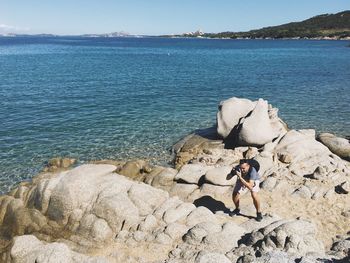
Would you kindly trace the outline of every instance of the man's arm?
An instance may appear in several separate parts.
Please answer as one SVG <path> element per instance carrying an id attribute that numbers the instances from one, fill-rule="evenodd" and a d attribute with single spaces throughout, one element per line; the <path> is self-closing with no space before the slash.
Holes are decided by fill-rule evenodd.
<path id="1" fill-rule="evenodd" d="M 249 180 L 249 182 L 248 182 L 242 177 L 241 172 L 237 172 L 239 171 L 236 172 L 238 177 L 242 184 L 246 187 L 251 191 L 252 191 L 254 184 L 254 180 Z"/>

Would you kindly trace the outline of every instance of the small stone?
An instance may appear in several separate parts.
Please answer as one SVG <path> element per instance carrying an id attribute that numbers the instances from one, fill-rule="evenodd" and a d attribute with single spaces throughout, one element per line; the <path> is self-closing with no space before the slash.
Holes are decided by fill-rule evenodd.
<path id="1" fill-rule="evenodd" d="M 66 169 L 68 168 L 76 162 L 76 159 L 68 158 L 55 157 L 55 158 L 50 159 L 47 163 L 46 167 L 44 169 L 45 172 L 54 172 L 61 169 Z"/>
<path id="2" fill-rule="evenodd" d="M 225 162 L 225 160 L 224 159 L 220 157 L 217 161 L 216 164 L 221 164 Z"/>
<path id="3" fill-rule="evenodd" d="M 176 257 L 180 255 L 181 253 L 181 249 L 177 248 L 173 249 L 170 253 L 170 254 L 172 257 Z"/>
<path id="4" fill-rule="evenodd" d="M 53 167 L 60 167 L 61 165 L 61 158 L 57 157 L 55 158 L 53 158 L 48 161 L 48 165 L 46 166 Z"/>
<path id="5" fill-rule="evenodd" d="M 76 161 L 76 159 L 68 158 L 63 158 L 61 162 L 61 167 L 63 168 L 67 168 L 74 164 Z"/>
<path id="6" fill-rule="evenodd" d="M 148 215 L 147 215 L 144 221 L 140 223 L 139 228 L 139 230 L 144 231 L 150 231 L 157 227 L 157 220 L 155 216 L 150 214 Z"/>
<path id="7" fill-rule="evenodd" d="M 139 242 L 144 240 L 146 236 L 145 232 L 140 231 L 136 231 L 135 233 L 134 231 L 133 237 L 135 240 L 135 241 Z"/>
<path id="8" fill-rule="evenodd" d="M 151 166 L 147 164 L 147 165 L 144 166 L 142 170 L 142 172 L 147 173 L 151 173 L 153 169 L 152 168 Z"/>
<path id="9" fill-rule="evenodd" d="M 172 243 L 172 239 L 166 234 L 165 233 L 161 233 L 157 235 L 156 240 L 159 244 L 168 245 Z"/>
<path id="10" fill-rule="evenodd" d="M 203 149 L 203 153 L 210 155 L 212 155 L 213 154 L 211 150 L 207 149 Z"/>
<path id="11" fill-rule="evenodd" d="M 176 223 L 176 222 L 168 225 L 165 230 L 165 233 L 171 237 L 173 239 L 177 239 L 183 236 L 188 231 L 188 227 L 182 224 Z"/>
<path id="12" fill-rule="evenodd" d="M 279 156 L 279 160 L 284 163 L 288 164 L 292 162 L 292 158 L 293 158 L 291 155 L 287 154 L 280 154 Z"/>

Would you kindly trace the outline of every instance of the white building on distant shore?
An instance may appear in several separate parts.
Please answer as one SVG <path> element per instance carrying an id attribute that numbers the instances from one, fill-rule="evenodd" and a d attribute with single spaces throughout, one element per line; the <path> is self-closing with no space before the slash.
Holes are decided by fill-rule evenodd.
<path id="1" fill-rule="evenodd" d="M 200 37 L 205 34 L 204 33 L 202 30 L 203 29 L 198 29 L 197 31 L 193 32 L 189 32 L 182 34 L 185 36 L 191 36 Z"/>

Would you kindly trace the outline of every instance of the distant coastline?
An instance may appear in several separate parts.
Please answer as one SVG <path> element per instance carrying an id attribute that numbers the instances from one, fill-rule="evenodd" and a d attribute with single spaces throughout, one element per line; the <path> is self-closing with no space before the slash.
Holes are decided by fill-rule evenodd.
<path id="1" fill-rule="evenodd" d="M 295 37 L 275 38 L 270 37 L 262 38 L 256 38 L 252 37 L 240 38 L 218 37 L 213 37 L 199 36 L 193 37 L 195 36 L 189 37 L 191 36 L 161 36 L 159 37 L 167 38 L 171 38 L 190 39 L 204 39 L 223 40 L 335 40 L 348 41 L 350 40 L 350 36 L 342 38 L 332 37 L 316 37 L 312 38 L 304 37 Z"/>
<path id="2" fill-rule="evenodd" d="M 174 37 L 203 38 L 237 39 L 299 39 L 332 40 L 350 40 L 350 11 L 344 11 L 336 14 L 325 14 L 316 16 L 300 22 L 293 22 L 281 25 L 261 28 L 244 32 L 234 32 L 206 33 L 201 30 L 198 30 L 194 32 L 189 32 L 179 35 L 171 35 Z M 164 36 L 169 37 L 170 35 Z"/>
<path id="3" fill-rule="evenodd" d="M 189 32 L 181 34 L 155 35 L 139 35 L 131 34 L 125 31 L 120 31 L 108 33 L 98 34 L 64 35 L 46 34 L 21 34 L 9 33 L 0 35 L 6 37 L 82 37 L 105 38 L 123 38 L 127 37 L 134 38 L 143 38 L 147 37 L 160 38 L 188 38 L 221 39 L 267 39 L 318 40 L 350 40 L 350 10 L 345 11 L 334 14 L 324 14 L 316 16 L 300 22 L 293 22 L 276 26 L 265 27 L 260 29 L 256 29 L 244 32 L 231 32 L 231 31 L 215 33 L 206 33 L 200 29 L 194 32 Z"/>
<path id="4" fill-rule="evenodd" d="M 249 37 L 240 37 L 236 38 L 224 37 L 219 37 L 197 36 L 169 35 L 156 36 L 150 35 L 138 35 L 116 36 L 112 36 L 92 35 L 94 34 L 88 35 L 71 35 L 37 34 L 32 35 L 28 34 L 11 34 L 7 35 L 5 34 L 1 35 L 0 33 L 0 38 L 97 38 L 106 39 L 108 38 L 113 39 L 122 38 L 158 38 L 181 39 L 188 39 L 223 40 L 324 40 L 329 41 L 327 40 L 338 41 L 350 41 L 350 36 L 345 37 L 341 38 L 333 37 L 315 37 L 311 38 L 307 37 L 287 37 L 281 38 L 263 37 L 259 38 Z"/>

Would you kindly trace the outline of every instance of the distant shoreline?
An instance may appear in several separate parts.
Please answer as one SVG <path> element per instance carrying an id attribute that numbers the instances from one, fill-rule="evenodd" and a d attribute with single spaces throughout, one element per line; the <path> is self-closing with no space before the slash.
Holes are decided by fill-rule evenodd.
<path id="1" fill-rule="evenodd" d="M 8 32 L 0 34 L 0 36 L 15 37 L 80 37 L 103 38 L 166 38 L 164 37 L 173 38 L 224 39 L 248 39 L 271 39 L 275 40 L 279 39 L 312 40 L 350 40 L 350 10 L 346 10 L 335 14 L 328 14 L 328 13 L 316 16 L 310 18 L 299 22 L 292 22 L 280 25 L 264 27 L 263 28 L 237 32 L 229 31 L 215 33 L 205 32 L 200 29 L 194 32 L 178 33 L 159 35 L 131 34 L 125 31 L 118 31 L 107 33 L 94 33 L 71 35 L 58 35 L 51 33 L 41 33 L 33 34 Z"/>
<path id="2" fill-rule="evenodd" d="M 106 37 L 107 36 L 95 36 L 73 35 L 44 35 L 38 34 L 40 35 L 0 35 L 0 38 L 80 38 L 103 39 L 118 39 L 135 38 L 139 39 L 146 38 L 158 38 L 163 39 L 167 38 L 172 39 L 195 39 L 218 40 L 317 40 L 346 41 L 350 41 L 350 36 L 345 38 L 327 37 L 323 37 L 307 38 L 303 37 L 281 38 L 268 38 L 270 37 L 262 38 L 241 38 L 219 37 L 215 37 L 193 36 L 179 36 L 175 35 L 173 36 L 169 35 L 153 36 L 144 35 L 140 36 L 141 35 L 133 36 L 135 35 Z"/>
<path id="3" fill-rule="evenodd" d="M 337 40 L 346 41 L 350 41 L 350 37 L 342 38 L 332 38 L 326 37 L 306 38 L 302 37 L 284 38 L 237 38 L 221 37 L 223 38 L 217 37 L 196 37 L 176 36 L 159 36 L 159 38 L 171 38 L 190 39 L 209 39 L 222 40 L 220 39 L 227 40 L 333 40 L 331 41 Z"/>

